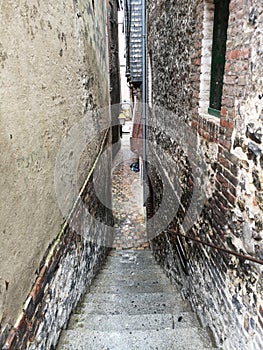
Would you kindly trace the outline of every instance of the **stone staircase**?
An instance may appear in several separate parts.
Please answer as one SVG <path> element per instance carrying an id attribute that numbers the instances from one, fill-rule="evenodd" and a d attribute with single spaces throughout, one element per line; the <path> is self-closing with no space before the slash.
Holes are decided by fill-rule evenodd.
<path id="1" fill-rule="evenodd" d="M 191 310 L 189 303 L 181 298 L 180 294 L 170 282 L 152 256 L 149 250 L 140 251 L 130 250 L 123 251 L 112 251 L 104 267 L 94 281 L 92 286 L 78 306 L 73 314 L 66 330 L 62 332 L 57 350 L 131 350 L 138 349 L 147 350 L 151 349 L 160 350 L 198 350 L 213 349 L 212 342 L 205 330 L 201 328 L 195 315 Z"/>

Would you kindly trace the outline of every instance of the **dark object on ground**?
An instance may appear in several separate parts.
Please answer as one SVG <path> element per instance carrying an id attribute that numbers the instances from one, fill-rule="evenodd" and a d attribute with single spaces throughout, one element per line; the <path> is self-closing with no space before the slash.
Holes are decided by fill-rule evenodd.
<path id="1" fill-rule="evenodd" d="M 135 162 L 130 165 L 131 170 L 135 172 L 139 172 L 140 170 L 139 166 L 139 162 Z"/>

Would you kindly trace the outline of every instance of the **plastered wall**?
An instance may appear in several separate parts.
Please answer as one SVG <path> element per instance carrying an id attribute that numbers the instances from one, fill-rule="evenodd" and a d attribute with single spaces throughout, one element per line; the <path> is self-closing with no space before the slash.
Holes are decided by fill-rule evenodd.
<path id="1" fill-rule="evenodd" d="M 38 273 L 38 267 L 48 247 L 58 234 L 64 219 L 58 205 L 54 185 L 54 170 L 58 151 L 62 140 L 76 123 L 85 116 L 89 119 L 89 129 L 96 131 L 98 123 L 107 123 L 109 115 L 106 113 L 99 117 L 88 113 L 109 105 L 106 41 L 106 18 L 104 2 L 76 0 L 68 1 L 31 0 L 11 1 L 0 1 L 0 167 L 1 171 L 0 190 L 0 325 L 15 321 Z M 78 171 L 78 187 L 80 188 L 96 157 L 100 144 L 100 137 L 94 143 L 90 144 L 82 156 Z"/>

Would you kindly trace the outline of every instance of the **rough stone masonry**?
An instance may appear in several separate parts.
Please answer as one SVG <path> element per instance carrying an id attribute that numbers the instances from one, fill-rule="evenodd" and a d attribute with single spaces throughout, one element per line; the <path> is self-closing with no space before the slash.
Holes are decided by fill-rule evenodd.
<path id="1" fill-rule="evenodd" d="M 183 294 L 188 297 L 203 323 L 209 327 L 214 335 L 217 343 L 225 349 L 262 349 L 263 342 L 262 265 L 193 242 L 177 235 L 183 234 L 261 260 L 263 259 L 263 180 L 262 176 L 263 158 L 262 134 L 263 130 L 263 56 L 262 52 L 263 24 L 263 1 L 231 0 L 226 43 L 226 58 L 221 112 L 219 118 L 209 115 L 207 109 L 209 100 L 210 72 L 214 10 L 214 1 L 202 0 L 179 1 L 157 1 L 148 1 L 148 49 L 151 66 L 153 107 L 149 113 L 149 135 L 153 146 L 149 155 L 154 165 L 160 163 L 164 169 L 165 181 L 154 167 L 149 167 L 148 176 L 152 197 L 148 204 L 148 220 L 152 218 L 161 205 L 171 205 L 167 199 L 162 197 L 163 183 L 168 182 L 177 189 L 174 194 L 178 210 L 174 212 L 174 219 L 166 229 L 152 240 L 151 244 L 157 258 L 171 277 L 181 286 Z M 203 152 L 207 173 L 203 188 L 207 196 L 200 217 L 187 233 L 183 231 L 182 224 L 192 199 L 193 188 L 197 185 L 197 179 L 192 176 L 193 172 L 186 153 L 178 145 L 178 141 L 168 137 L 167 129 L 176 130 L 180 121 L 185 121 L 197 136 L 196 145 L 191 145 Z M 157 113 L 162 108 L 170 113 Z M 161 147 L 164 151 L 161 157 L 158 151 Z M 148 227 L 150 235 L 154 227 Z"/>

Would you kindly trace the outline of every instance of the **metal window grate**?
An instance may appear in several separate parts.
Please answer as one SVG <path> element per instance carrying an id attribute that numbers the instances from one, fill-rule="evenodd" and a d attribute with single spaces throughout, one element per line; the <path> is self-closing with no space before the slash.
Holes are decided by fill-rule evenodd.
<path id="1" fill-rule="evenodd" d="M 125 8 L 126 32 L 126 48 L 127 65 L 132 82 L 137 83 L 142 83 L 142 0 L 126 0 L 124 10 Z"/>

